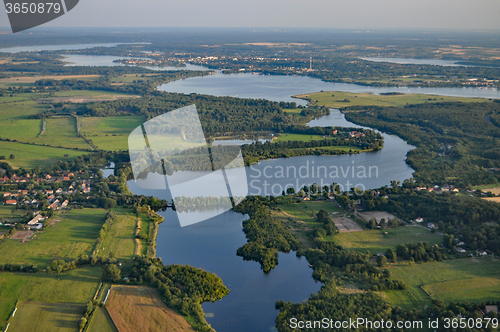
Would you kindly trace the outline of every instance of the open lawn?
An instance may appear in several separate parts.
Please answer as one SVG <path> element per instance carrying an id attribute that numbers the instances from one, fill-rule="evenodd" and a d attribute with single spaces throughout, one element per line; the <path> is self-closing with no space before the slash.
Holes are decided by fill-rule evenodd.
<path id="1" fill-rule="evenodd" d="M 351 106 L 397 106 L 409 104 L 447 102 L 455 101 L 468 102 L 478 102 L 477 98 L 452 97 L 421 94 L 408 94 L 386 95 L 377 95 L 370 93 L 357 93 L 334 91 L 329 91 L 325 92 L 321 92 L 299 95 L 294 97 L 305 99 L 309 99 L 313 101 L 312 105 L 319 106 L 325 106 L 333 108 L 341 108 Z"/>
<path id="2" fill-rule="evenodd" d="M 491 256 L 486 257 L 460 259 L 447 261 L 408 265 L 403 263 L 389 268 L 394 279 L 403 280 L 408 287 L 408 291 L 394 291 L 384 292 L 391 303 L 406 308 L 421 308 L 425 305 L 430 305 L 430 299 L 438 299 L 446 302 L 457 301 L 479 302 L 492 300 L 497 301 L 500 296 L 500 259 L 492 260 Z"/>
<path id="3" fill-rule="evenodd" d="M 38 137 L 42 130 L 42 120 L 38 119 L 29 120 L 19 119 L 10 119 L 8 120 L 0 120 L 0 137 L 13 139 L 30 138 Z"/>
<path id="4" fill-rule="evenodd" d="M 324 140 L 325 138 L 324 136 L 318 135 L 311 135 L 299 134 L 287 133 L 283 133 L 278 137 L 277 137 L 275 141 L 277 142 L 284 141 L 298 141 L 309 142 L 315 140 Z"/>
<path id="5" fill-rule="evenodd" d="M 4 97 L 0 97 L 0 120 L 21 119 L 28 119 L 32 115 L 47 111 L 48 105 L 41 104 L 35 101 L 29 99 L 38 96 L 38 94 L 27 94 L 30 96 L 25 96 L 18 99 L 23 98 L 24 101 L 20 102 L 8 102 L 8 99 L 15 99 L 17 98 Z M 4 102 L 1 102 L 3 98 Z"/>
<path id="6" fill-rule="evenodd" d="M 106 308 L 102 307 L 97 307 L 90 321 L 88 331 L 91 332 L 118 332 Z"/>
<path id="7" fill-rule="evenodd" d="M 340 233 L 328 238 L 334 241 L 337 245 L 342 245 L 345 249 L 357 251 L 365 253 L 368 249 L 373 254 L 380 252 L 385 252 L 388 248 L 396 249 L 397 245 L 402 244 L 410 243 L 427 242 L 431 245 L 437 244 L 442 242 L 442 236 L 419 227 L 411 226 L 396 227 L 398 228 L 379 230 L 364 230 L 363 232 L 345 233 Z"/>
<path id="8" fill-rule="evenodd" d="M 78 151 L 66 149 L 40 146 L 18 143 L 0 141 L 0 154 L 4 155 L 8 158 L 12 154 L 16 155 L 14 160 L 9 159 L 4 161 L 8 162 L 12 167 L 17 168 L 21 167 L 28 169 L 33 168 L 37 166 L 46 167 L 50 166 L 59 160 L 64 161 L 69 161 L 80 155 L 90 153 L 85 151 Z"/>
<path id="9" fill-rule="evenodd" d="M 38 265 L 42 269 L 49 265 L 53 259 L 75 258 L 81 254 L 90 254 L 94 248 L 95 243 L 104 220 L 106 210 L 100 209 L 75 209 L 70 212 L 55 217 L 62 220 L 45 231 L 39 232 L 31 238 L 28 242 L 22 243 L 18 240 L 6 240 L 0 247 L 0 264 L 33 264 Z"/>
<path id="10" fill-rule="evenodd" d="M 29 85 L 33 85 L 36 81 L 49 79 L 52 80 L 68 80 L 72 79 L 84 81 L 93 81 L 100 77 L 100 75 L 66 75 L 56 76 L 22 76 L 6 78 L 0 78 L 0 85 L 8 86 Z"/>
<path id="11" fill-rule="evenodd" d="M 26 276 L 31 276 L 19 299 L 21 301 L 45 302 L 58 303 L 86 303 L 92 300 L 100 284 L 102 275 L 102 267 L 98 266 L 87 266 L 75 269 L 61 274 L 41 272 L 31 275 Z"/>
<path id="12" fill-rule="evenodd" d="M 338 212 L 341 210 L 338 206 L 336 202 L 332 201 L 305 201 L 305 202 L 289 204 L 280 204 L 279 206 L 284 212 L 305 222 L 311 226 L 316 226 L 320 224 L 316 222 L 316 214 L 322 209 L 328 212 Z"/>
<path id="13" fill-rule="evenodd" d="M 108 229 L 101 245 L 97 252 L 98 256 L 104 257 L 108 257 L 110 253 L 113 253 L 114 257 L 120 260 L 124 259 L 129 260 L 133 259 L 135 250 L 135 232 L 137 220 L 136 214 L 130 209 L 123 208 L 119 207 L 112 210 L 117 214 L 116 220 Z"/>
<path id="14" fill-rule="evenodd" d="M 49 332 L 77 332 L 79 329 L 79 325 L 85 306 L 81 304 L 63 303 L 65 304 L 55 303 L 23 302 L 18 304 L 18 309 L 15 315 L 10 322 L 9 331 L 26 331 Z"/>
<path id="15" fill-rule="evenodd" d="M 484 190 L 492 189 L 496 189 L 500 188 L 500 183 L 493 183 L 491 184 L 482 185 L 474 186 L 473 185 L 472 189 L 477 190 L 482 190 L 484 192 L 488 192 Z"/>
<path id="16" fill-rule="evenodd" d="M 150 287 L 140 286 L 114 286 L 111 291 L 106 303 L 106 307 L 119 332 L 131 332 L 142 331 L 157 332 L 190 331 L 194 331 L 183 317 L 165 305 L 156 291 Z"/>
<path id="17" fill-rule="evenodd" d="M 88 139 L 92 140 L 95 145 L 102 149 L 111 151 L 128 150 L 128 135 L 136 128 L 146 121 L 144 116 L 134 116 L 132 117 L 107 117 L 103 118 L 99 117 L 84 117 L 80 118 L 80 131 L 86 134 Z"/>
<path id="18" fill-rule="evenodd" d="M 27 303 L 42 303 L 52 306 L 69 306 L 73 306 L 75 302 L 83 305 L 92 299 L 99 285 L 102 273 L 102 267 L 85 267 L 60 274 L 48 274 L 44 272 L 40 272 L 35 274 L 21 273 L 10 273 L 4 272 L 0 273 L 0 327 L 4 327 L 6 323 L 17 304 L 18 310 L 16 317 L 20 313 L 24 313 L 20 309 Z M 38 331 L 38 329 L 14 329 L 8 328 L 12 331 Z M 78 320 L 84 312 L 80 311 Z M 16 326 L 11 324 L 11 327 Z"/>
<path id="19" fill-rule="evenodd" d="M 0 221 L 3 221 L 7 219 L 20 217 L 21 215 L 16 213 L 15 214 L 16 210 L 14 206 L 4 205 L 0 205 Z"/>
<path id="20" fill-rule="evenodd" d="M 0 273 L 0 328 L 4 328 L 5 325 L 15 307 L 19 297 L 21 295 L 23 288 L 29 280 L 29 276 L 25 275 L 16 274 L 10 273 Z"/>
<path id="21" fill-rule="evenodd" d="M 93 149 L 83 139 L 77 136 L 76 124 L 76 120 L 70 116 L 66 118 L 52 118 L 46 120 L 46 132 L 40 137 L 29 139 L 24 139 L 24 141 L 34 142 L 38 144 L 46 144 L 51 146 L 86 149 Z"/>

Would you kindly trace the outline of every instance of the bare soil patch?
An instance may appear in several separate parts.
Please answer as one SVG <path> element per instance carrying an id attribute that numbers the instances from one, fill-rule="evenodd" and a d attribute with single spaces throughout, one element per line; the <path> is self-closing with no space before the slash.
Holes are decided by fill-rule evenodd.
<path id="1" fill-rule="evenodd" d="M 58 219 L 52 219 L 49 221 L 49 225 L 52 226 L 54 226 L 56 223 L 62 221 Z"/>
<path id="2" fill-rule="evenodd" d="M 151 332 L 169 332 L 194 331 L 192 328 L 182 316 L 166 306 L 156 291 L 150 287 L 138 286 L 113 286 L 106 303 L 106 307 L 111 317 L 119 332 L 134 332 L 138 331 Z"/>
<path id="3" fill-rule="evenodd" d="M 4 237 L 5 233 L 6 232 L 0 232 L 0 239 L 2 239 Z"/>
<path id="4" fill-rule="evenodd" d="M 22 242 L 26 242 L 36 233 L 33 231 L 18 231 L 13 235 L 12 234 L 11 239 L 16 240 L 21 240 Z"/>
<path id="5" fill-rule="evenodd" d="M 339 230 L 340 233 L 346 233 L 363 231 L 363 229 L 353 220 L 349 218 L 341 217 L 339 218 L 334 218 L 332 219 L 336 226 Z"/>
<path id="6" fill-rule="evenodd" d="M 380 222 L 383 217 L 387 221 L 396 218 L 396 216 L 384 211 L 368 211 L 366 212 L 362 212 L 358 213 L 361 217 L 367 221 L 368 221 L 374 218 L 376 219 L 378 223 Z"/>

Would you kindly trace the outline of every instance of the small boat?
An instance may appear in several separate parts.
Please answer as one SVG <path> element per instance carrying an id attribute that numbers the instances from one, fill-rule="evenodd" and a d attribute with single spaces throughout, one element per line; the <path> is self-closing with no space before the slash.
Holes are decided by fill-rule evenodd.
<path id="1" fill-rule="evenodd" d="M 312 266 L 309 262 L 308 264 L 308 267 L 313 268 L 313 264 Z"/>

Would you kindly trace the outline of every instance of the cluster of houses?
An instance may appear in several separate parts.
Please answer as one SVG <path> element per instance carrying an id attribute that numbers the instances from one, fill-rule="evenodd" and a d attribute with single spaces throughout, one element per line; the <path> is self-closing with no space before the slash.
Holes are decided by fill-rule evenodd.
<path id="1" fill-rule="evenodd" d="M 30 181 L 34 181 L 38 183 L 46 182 L 50 183 L 55 182 L 70 181 L 72 176 L 73 178 L 75 174 L 71 172 L 68 173 L 60 171 L 56 171 L 56 177 L 48 174 L 40 177 L 35 174 L 31 175 L 28 173 L 22 177 L 14 174 L 10 178 L 7 176 L 0 177 L 0 183 L 6 183 L 4 184 L 13 183 L 25 183 Z"/>
<path id="2" fill-rule="evenodd" d="M 452 185 L 444 184 L 446 185 L 441 186 L 441 187 L 437 185 L 429 187 L 417 187 L 414 189 L 419 191 L 423 190 L 426 190 L 430 192 L 441 193 L 448 192 L 452 192 L 457 193 L 461 190 Z"/>
<path id="3" fill-rule="evenodd" d="M 63 186 L 55 190 L 20 190 L 2 193 L 5 200 L 5 205 L 17 205 L 18 203 L 27 205 L 38 206 L 40 202 L 38 198 L 40 193 L 47 198 L 50 205 L 49 208 L 56 210 L 66 207 L 68 203 L 62 199 L 62 196 L 74 194 L 79 192 L 85 194 L 90 194 L 91 190 L 89 180 L 74 181 L 76 177 L 74 173 L 70 172 L 57 171 L 54 175 L 47 174 L 43 176 L 39 176 L 27 174 L 23 176 L 12 175 L 10 178 L 7 176 L 0 177 L 0 183 L 7 184 L 16 184 L 34 181 L 40 184 L 59 183 L 63 183 Z"/>

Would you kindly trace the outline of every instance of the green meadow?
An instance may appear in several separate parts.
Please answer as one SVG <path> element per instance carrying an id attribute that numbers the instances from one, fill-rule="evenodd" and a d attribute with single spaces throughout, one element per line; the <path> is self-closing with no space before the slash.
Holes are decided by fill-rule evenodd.
<path id="1" fill-rule="evenodd" d="M 334 91 L 329 91 L 325 92 L 321 92 L 299 95 L 294 97 L 305 99 L 308 99 L 312 101 L 311 105 L 318 106 L 324 106 L 334 108 L 340 108 L 352 106 L 399 106 L 409 104 L 432 103 L 457 101 L 464 102 L 476 102 L 479 100 L 484 101 L 484 99 L 473 98 L 455 97 L 441 96 L 421 94 L 406 94 L 384 95 L 377 95 L 370 93 L 357 93 Z"/>
<path id="2" fill-rule="evenodd" d="M 330 213 L 342 211 L 335 202 L 329 201 L 304 201 L 300 203 L 282 204 L 278 205 L 284 212 L 305 222 L 310 226 L 318 226 L 319 224 L 316 220 L 316 214 L 322 209 Z"/>
<path id="3" fill-rule="evenodd" d="M 16 331 L 59 332 L 73 332 L 79 330 L 79 324 L 82 317 L 82 312 L 86 309 L 84 304 L 65 303 L 61 304 L 51 303 L 21 302 L 15 315 L 10 322 L 9 330 Z"/>
<path id="4" fill-rule="evenodd" d="M 96 255 L 103 257 L 108 257 L 111 252 L 114 256 L 114 257 L 120 260 L 124 259 L 129 260 L 133 259 L 135 252 L 135 232 L 137 221 L 137 215 L 130 209 L 120 207 L 112 210 L 116 213 L 116 220 L 108 229 L 103 239 L 102 244 L 98 250 Z"/>
<path id="5" fill-rule="evenodd" d="M 419 227 L 409 226 L 402 226 L 396 228 L 381 230 L 374 230 L 366 229 L 361 232 L 341 233 L 335 235 L 329 239 L 346 249 L 365 253 L 368 249 L 373 254 L 380 252 L 385 252 L 386 250 L 391 248 L 395 250 L 398 244 L 427 242 L 431 245 L 437 244 L 442 242 L 442 236 Z"/>
<path id="6" fill-rule="evenodd" d="M 389 267 L 392 277 L 396 279 L 404 281 L 408 288 L 407 290 L 383 292 L 390 303 L 409 309 L 414 308 L 422 308 L 431 304 L 431 299 L 442 300 L 446 302 L 457 301 L 480 302 L 494 300 L 498 300 L 500 293 L 500 260 L 487 257 L 458 259 L 438 262 L 408 265 L 407 263 Z"/>
<path id="7" fill-rule="evenodd" d="M 315 140 L 324 140 L 325 138 L 324 136 L 318 135 L 295 134 L 291 133 L 283 133 L 274 140 L 274 141 L 278 142 L 283 141 L 298 141 L 309 142 Z"/>
<path id="8" fill-rule="evenodd" d="M 65 118 L 51 118 L 46 120 L 46 131 L 42 136 L 30 139 L 25 139 L 24 141 L 34 142 L 38 144 L 46 144 L 51 146 L 84 149 L 91 149 L 91 146 L 86 143 L 82 138 L 77 136 L 76 119 L 70 117 Z"/>
<path id="9" fill-rule="evenodd" d="M 0 154 L 4 155 L 8 158 L 13 153 L 16 159 L 10 159 L 4 160 L 8 162 L 12 167 L 17 168 L 21 167 L 28 169 L 38 166 L 45 167 L 49 167 L 57 161 L 69 161 L 80 155 L 88 153 L 89 152 L 75 150 L 34 145 L 1 141 L 0 142 Z"/>
<path id="10" fill-rule="evenodd" d="M 105 217 L 106 210 L 100 209 L 75 209 L 70 212 L 63 214 L 56 215 L 52 220 L 60 220 L 47 230 L 42 232 L 38 232 L 27 242 L 22 243 L 18 240 L 9 239 L 3 242 L 0 246 L 0 264 L 33 264 L 42 269 L 49 265 L 55 259 L 76 258 L 83 253 L 89 255 L 93 250 Z"/>
<path id="11" fill-rule="evenodd" d="M 104 307 L 97 307 L 92 316 L 88 329 L 89 332 L 93 331 L 104 332 L 118 332 L 106 308 Z"/>

